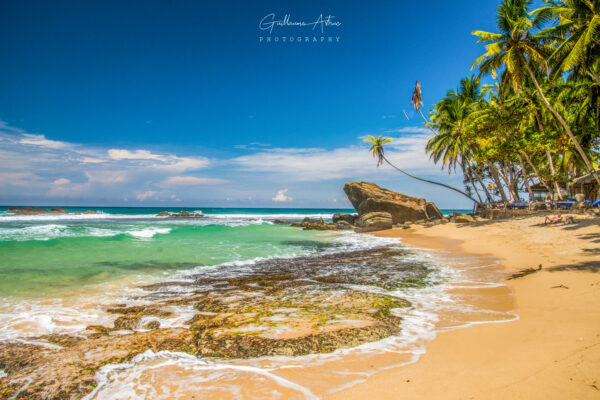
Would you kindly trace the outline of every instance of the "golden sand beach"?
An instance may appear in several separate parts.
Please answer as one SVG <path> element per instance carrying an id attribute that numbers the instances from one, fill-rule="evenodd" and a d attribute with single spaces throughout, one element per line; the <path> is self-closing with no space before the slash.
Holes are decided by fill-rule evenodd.
<path id="1" fill-rule="evenodd" d="M 566 399 L 600 399 L 600 218 L 576 216 L 577 223 L 573 225 L 544 225 L 542 216 L 520 219 L 483 222 L 462 225 L 448 224 L 426 228 L 421 226 L 377 232 L 377 236 L 400 237 L 406 243 L 448 254 L 468 254 L 499 259 L 508 276 L 523 269 L 543 267 L 540 271 L 507 282 L 513 291 L 514 312 L 520 316 L 517 321 L 476 325 L 468 328 L 439 333 L 427 347 L 427 352 L 416 363 L 379 372 L 364 382 L 326 397 L 330 399 Z"/>

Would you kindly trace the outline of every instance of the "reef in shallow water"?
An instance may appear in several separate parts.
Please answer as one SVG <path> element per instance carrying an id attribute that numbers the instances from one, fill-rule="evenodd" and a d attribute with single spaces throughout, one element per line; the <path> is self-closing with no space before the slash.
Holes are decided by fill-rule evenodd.
<path id="1" fill-rule="evenodd" d="M 107 307 L 107 311 L 116 315 L 113 326 L 90 326 L 79 336 L 51 335 L 0 344 L 0 367 L 7 376 L 0 378 L 0 398 L 35 399 L 80 399 L 95 387 L 94 375 L 104 364 L 125 362 L 149 349 L 155 352 L 166 350 L 182 352 L 204 357 L 241 358 L 278 355 L 291 356 L 331 352 L 337 349 L 351 347 L 398 334 L 401 328 L 400 318 L 391 310 L 411 306 L 408 301 L 386 294 L 386 289 L 425 286 L 431 269 L 427 265 L 409 260 L 404 250 L 397 248 L 380 248 L 367 250 L 284 259 L 265 260 L 250 266 L 232 266 L 223 270 L 210 270 L 175 281 L 170 281 L 145 287 L 146 295 L 131 300 L 137 305 L 116 304 Z M 189 318 L 176 328 L 172 321 L 182 309 L 188 310 Z"/>

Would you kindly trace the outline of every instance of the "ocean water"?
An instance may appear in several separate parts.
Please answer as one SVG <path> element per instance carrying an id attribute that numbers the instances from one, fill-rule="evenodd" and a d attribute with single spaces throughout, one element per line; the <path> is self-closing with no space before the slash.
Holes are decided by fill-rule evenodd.
<path id="1" fill-rule="evenodd" d="M 277 209 L 205 208 L 201 210 L 192 208 L 66 208 L 70 211 L 94 210 L 98 214 L 66 215 L 62 214 L 18 216 L 6 212 L 7 206 L 0 209 L 0 296 L 42 297 L 129 277 L 152 278 L 198 266 L 209 266 L 230 262 L 251 260 L 256 258 L 304 255 L 338 244 L 331 236 L 316 232 L 310 232 L 271 223 L 276 219 L 300 219 L 305 217 L 330 219 L 333 213 L 355 211 L 346 209 Z M 155 216 L 161 211 L 177 212 L 182 210 L 205 213 L 206 218 L 168 218 Z"/>
<path id="2" fill-rule="evenodd" d="M 394 310 L 394 314 L 402 317 L 401 334 L 376 342 L 334 352 L 300 357 L 265 357 L 258 359 L 224 361 L 205 359 L 182 353 L 146 351 L 127 363 L 106 365 L 96 375 L 98 386 L 86 399 L 189 398 L 191 394 L 203 394 L 202 398 L 316 398 L 359 382 L 379 370 L 412 362 L 425 352 L 426 344 L 440 331 L 467 326 L 474 323 L 510 321 L 517 317 L 507 309 L 497 309 L 477 300 L 486 291 L 506 291 L 501 274 L 493 264 L 481 265 L 465 259 L 442 259 L 422 249 L 411 248 L 394 239 L 385 239 L 351 232 L 307 231 L 273 223 L 273 219 L 330 218 L 333 213 L 353 210 L 311 209 L 255 209 L 67 208 L 71 211 L 95 210 L 98 214 L 15 216 L 0 209 L 0 340 L 21 340 L 52 333 L 78 334 L 91 324 L 111 326 L 115 316 L 106 312 L 106 305 L 121 303 L 131 305 L 146 292 L 140 287 L 147 284 L 184 280 L 189 276 L 233 276 L 250 272 L 270 259 L 291 258 L 389 247 L 403 249 L 402 264 L 426 266 L 431 272 L 426 287 L 388 288 L 383 285 L 348 284 L 355 290 L 378 293 L 409 300 L 411 308 Z M 181 306 L 172 316 L 161 321 L 161 327 L 183 327 L 196 311 Z M 164 211 L 204 212 L 205 218 L 156 217 L 157 212 Z M 441 210 L 446 214 L 456 210 Z"/>

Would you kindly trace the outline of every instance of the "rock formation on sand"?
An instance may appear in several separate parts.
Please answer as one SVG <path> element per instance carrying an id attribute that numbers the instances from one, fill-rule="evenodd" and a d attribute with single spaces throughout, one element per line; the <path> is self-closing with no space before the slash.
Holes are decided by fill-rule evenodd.
<path id="1" fill-rule="evenodd" d="M 370 213 L 362 214 L 359 218 L 357 224 L 357 232 L 366 232 L 390 229 L 393 227 L 392 216 L 389 212 L 371 212 Z"/>
<path id="2" fill-rule="evenodd" d="M 443 218 L 442 214 L 433 202 L 428 202 L 424 199 L 410 196 L 394 192 L 369 182 L 349 182 L 344 186 L 344 190 L 350 201 L 361 217 L 369 213 L 379 212 L 383 212 L 391 214 L 392 224 L 401 224 L 407 221 L 438 219 Z"/>

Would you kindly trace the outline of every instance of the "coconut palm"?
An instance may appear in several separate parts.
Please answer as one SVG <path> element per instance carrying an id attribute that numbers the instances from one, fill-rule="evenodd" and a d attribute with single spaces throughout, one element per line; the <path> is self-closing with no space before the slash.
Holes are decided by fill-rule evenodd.
<path id="1" fill-rule="evenodd" d="M 376 159 L 377 157 L 377 166 L 380 166 L 384 161 L 393 168 L 406 175 L 414 179 L 424 182 L 444 187 L 461 194 L 468 198 L 476 204 L 481 204 L 479 202 L 465 192 L 445 184 L 421 178 L 411 174 L 399 168 L 390 162 L 385 156 L 384 145 L 392 141 L 392 138 L 383 138 L 381 135 L 376 137 L 369 135 L 364 141 L 371 144 L 369 150 Z"/>
<path id="2" fill-rule="evenodd" d="M 543 30 L 541 34 L 550 40 L 560 43 L 548 60 L 555 66 L 553 73 L 557 75 L 572 70 L 578 71 L 580 75 L 588 74 L 600 85 L 600 77 L 597 71 L 600 66 L 600 0 L 565 0 L 561 1 L 545 0 L 547 6 L 539 8 L 531 13 L 539 20 L 545 22 L 553 21 L 557 24 Z"/>
<path id="3" fill-rule="evenodd" d="M 531 20 L 527 11 L 533 0 L 503 0 L 498 9 L 497 18 L 497 26 L 500 33 L 493 33 L 481 31 L 473 31 L 474 35 L 479 37 L 478 43 L 486 43 L 486 53 L 476 59 L 471 68 L 478 66 L 481 74 L 487 74 L 504 66 L 515 92 L 519 93 L 524 84 L 526 75 L 531 79 L 545 107 L 553 114 L 567 134 L 587 167 L 600 185 L 600 180 L 584 150 L 563 117 L 549 101 L 541 87 L 532 66 L 539 72 L 547 74 L 549 70 L 548 65 L 544 56 L 550 50 L 542 43 L 542 36 L 533 34 L 533 27 L 539 28 L 544 21 L 540 19 Z"/>

